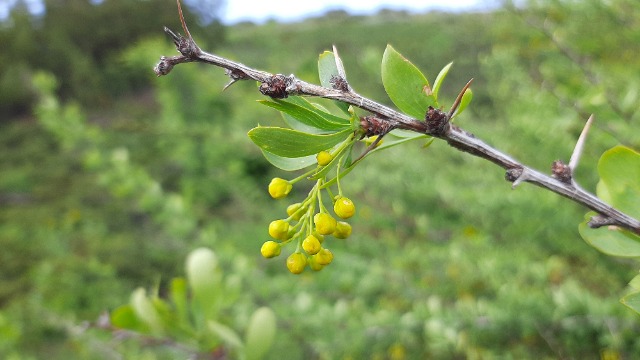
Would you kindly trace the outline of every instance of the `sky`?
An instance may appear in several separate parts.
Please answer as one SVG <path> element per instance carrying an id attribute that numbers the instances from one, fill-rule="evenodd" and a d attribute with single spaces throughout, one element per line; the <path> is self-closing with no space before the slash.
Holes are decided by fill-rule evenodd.
<path id="1" fill-rule="evenodd" d="M 475 10 L 481 10 L 489 8 L 495 1 L 489 0 L 385 0 L 300 0 L 296 1 L 286 0 L 228 0 L 222 14 L 222 21 L 226 24 L 232 24 L 247 20 L 260 23 L 272 19 L 283 21 L 294 21 L 303 19 L 304 17 L 320 15 L 328 9 L 344 9 L 353 14 L 372 14 L 383 8 L 399 10 L 407 10 L 411 12 L 423 12 L 434 9 L 452 11 Z M 6 18 L 9 13 L 9 8 L 18 0 L 0 0 L 0 19 Z M 25 0 L 29 8 L 34 13 L 43 12 L 42 0 Z M 173 6 L 173 1 L 169 1 Z"/>
<path id="2" fill-rule="evenodd" d="M 229 0 L 223 13 L 223 22 L 229 24 L 245 20 L 257 22 L 263 22 L 270 19 L 274 19 L 282 21 L 294 21 L 309 16 L 319 15 L 328 9 L 344 9 L 353 14 L 372 14 L 383 8 L 399 10 L 407 10 L 413 12 L 424 12 L 432 9 L 455 11 L 482 9 L 486 9 L 495 1 L 487 0 L 396 0 L 314 0 L 305 1 L 277 0 Z"/>

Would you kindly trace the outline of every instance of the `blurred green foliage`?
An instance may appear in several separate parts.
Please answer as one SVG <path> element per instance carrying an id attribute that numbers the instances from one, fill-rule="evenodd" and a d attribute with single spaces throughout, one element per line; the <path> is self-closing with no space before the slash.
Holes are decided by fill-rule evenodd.
<path id="1" fill-rule="evenodd" d="M 83 0 L 43 0 L 46 11 L 40 15 L 31 15 L 20 1 L 13 9 L 9 18 L 0 24 L 0 41 L 3 50 L 0 55 L 0 119 L 22 114 L 29 111 L 35 100 L 36 92 L 31 85 L 31 78 L 36 70 L 45 70 L 55 74 L 60 83 L 57 93 L 65 99 L 74 99 L 90 106 L 108 106 L 118 99 L 150 86 L 150 77 L 137 69 L 125 66 L 120 56 L 123 50 L 134 46 L 146 38 L 156 37 L 163 27 L 177 24 L 175 4 L 161 0 L 137 0 L 129 1 L 109 0 L 98 2 Z M 223 28 L 219 23 L 210 21 L 205 25 L 193 20 L 192 28 L 200 34 L 199 39 L 211 49 L 218 44 L 223 35 Z M 222 1 L 216 0 L 191 0 L 186 10 L 207 7 L 211 15 L 217 14 Z"/>
<path id="2" fill-rule="evenodd" d="M 221 70 L 192 64 L 178 66 L 169 76 L 155 79 L 151 70 L 160 55 L 174 55 L 172 45 L 162 34 L 161 25 L 179 28 L 174 6 L 156 1 L 105 1 L 131 12 L 114 26 L 106 9 L 75 0 L 57 11 L 53 0 L 50 14 L 35 20 L 16 11 L 0 32 L 3 51 L 0 55 L 0 239 L 0 357 L 11 359 L 126 358 L 169 359 L 186 356 L 182 348 L 166 343 L 104 330 L 98 316 L 125 303 L 136 287 L 155 289 L 163 299 L 170 290 L 170 279 L 182 275 L 183 260 L 192 249 L 204 246 L 214 249 L 228 284 L 238 291 L 235 303 L 222 315 L 224 324 L 241 333 L 255 310 L 266 305 L 275 312 L 279 329 L 268 358 L 604 358 L 631 357 L 640 351 L 638 317 L 617 302 L 639 265 L 635 259 L 617 260 L 600 254 L 580 240 L 577 227 L 585 210 L 546 191 L 527 186 L 511 191 L 499 168 L 435 142 L 431 147 L 399 146 L 371 157 L 344 180 L 343 187 L 358 206 L 351 238 L 332 247 L 336 259 L 326 271 L 292 277 L 277 260 L 262 260 L 259 251 L 271 219 L 283 216 L 288 201 L 273 202 L 265 191 L 270 178 L 287 175 L 271 167 L 245 135 L 253 126 L 282 124 L 278 113 L 259 105 L 256 85 L 246 81 L 220 92 L 227 79 Z M 474 102 L 455 122 L 513 156 L 542 170 L 558 157 L 567 160 L 588 113 L 595 112 L 597 119 L 576 177 L 586 188 L 595 189 L 597 160 L 604 151 L 619 143 L 638 149 L 637 112 L 639 78 L 637 53 L 640 13 L 637 1 L 537 1 L 517 10 L 502 9 L 489 13 L 415 15 L 383 11 L 374 17 L 349 17 L 337 12 L 296 24 L 241 24 L 224 29 L 224 43 L 218 26 L 190 27 L 202 46 L 251 66 L 317 82 L 317 55 L 335 44 L 340 51 L 352 86 L 361 94 L 391 105 L 381 84 L 380 64 L 386 44 L 390 43 L 431 78 L 450 61 L 455 61 L 438 99 L 446 108 L 469 78 L 474 77 Z M 303 198 L 309 189 L 297 185 L 287 199 Z M 156 24 L 142 30 L 135 26 L 142 18 Z"/>

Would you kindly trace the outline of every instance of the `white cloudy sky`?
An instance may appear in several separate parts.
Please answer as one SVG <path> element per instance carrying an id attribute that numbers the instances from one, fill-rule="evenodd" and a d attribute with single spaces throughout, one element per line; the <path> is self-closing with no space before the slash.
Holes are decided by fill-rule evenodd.
<path id="1" fill-rule="evenodd" d="M 382 8 L 403 9 L 414 11 L 423 11 L 431 9 L 456 10 L 477 9 L 485 9 L 496 2 L 491 0 L 394 0 L 318 0 L 312 1 L 270 0 L 228 0 L 223 16 L 223 22 L 232 23 L 243 20 L 261 21 L 266 19 L 273 18 L 280 20 L 294 20 L 303 16 L 320 14 L 327 9 L 346 9 L 352 12 L 363 14 L 373 13 Z"/>
<path id="2" fill-rule="evenodd" d="M 290 21 L 306 16 L 320 14 L 327 9 L 346 9 L 353 13 L 364 14 L 371 14 L 382 8 L 403 9 L 411 11 L 425 11 L 431 9 L 454 10 L 487 9 L 495 0 L 379 0 L 299 0 L 295 1 L 287 0 L 228 0 L 223 15 L 223 22 L 230 24 L 244 20 L 248 20 L 260 22 L 272 18 L 279 20 Z M 8 8 L 18 0 L 0 0 L 0 20 L 8 15 Z M 42 12 L 42 0 L 25 0 L 33 12 Z M 173 5 L 173 1 L 167 1 Z M 101 0 L 91 0 L 97 2 Z"/>

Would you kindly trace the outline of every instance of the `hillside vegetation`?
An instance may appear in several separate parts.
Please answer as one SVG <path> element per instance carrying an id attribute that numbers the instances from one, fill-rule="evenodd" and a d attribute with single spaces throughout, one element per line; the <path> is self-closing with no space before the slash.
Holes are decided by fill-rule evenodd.
<path id="1" fill-rule="evenodd" d="M 208 247 L 218 255 L 229 303 L 219 321 L 241 333 L 256 307 L 270 306 L 277 318 L 277 335 L 268 359 L 452 359 L 631 358 L 640 352 L 640 319 L 618 301 L 640 264 L 636 259 L 619 260 L 604 256 L 583 242 L 576 230 L 586 210 L 533 186 L 523 185 L 512 191 L 501 169 L 437 141 L 427 149 L 413 143 L 376 154 L 343 180 L 343 187 L 357 207 L 351 238 L 331 245 L 336 260 L 326 270 L 293 276 L 283 266 L 284 258 L 268 261 L 259 256 L 271 220 L 282 217 L 288 203 L 270 199 L 266 190 L 271 177 L 293 177 L 270 166 L 245 134 L 256 125 L 282 124 L 281 114 L 254 101 L 261 98 L 255 83 L 241 82 L 221 92 L 228 79 L 220 69 L 194 64 L 179 65 L 168 77 L 155 78 L 151 69 L 161 55 L 174 55 L 175 48 L 154 23 L 144 30 L 117 28 L 120 34 L 141 33 L 132 42 L 125 37 L 100 43 L 107 55 L 90 53 L 91 45 L 58 37 L 57 51 L 77 63 L 72 65 L 30 62 L 27 48 L 41 40 L 35 22 L 14 14 L 14 25 L 0 28 L 0 39 L 11 41 L 10 56 L 0 55 L 0 230 L 0 357 L 9 359 L 130 358 L 159 359 L 186 358 L 196 346 L 114 333 L 100 326 L 100 315 L 128 302 L 131 293 L 140 286 L 167 297 L 170 279 L 184 275 L 185 256 L 198 247 Z M 353 17 L 339 11 L 295 24 L 241 24 L 226 28 L 193 26 L 190 31 L 210 51 L 272 73 L 295 74 L 306 81 L 317 82 L 317 54 L 337 46 L 352 86 L 363 95 L 391 106 L 380 81 L 380 60 L 389 43 L 426 73 L 431 82 L 446 63 L 455 62 L 442 95 L 451 103 L 462 86 L 473 77 L 474 100 L 457 124 L 520 160 L 546 172 L 554 159 L 567 160 L 588 115 L 596 113 L 596 124 L 576 176 L 586 188 L 596 189 L 596 164 L 602 152 L 620 143 L 640 150 L 640 7 L 636 0 L 532 1 L 527 8 L 481 13 L 408 15 L 384 10 L 373 17 Z M 177 15 L 162 18 L 174 31 L 180 28 Z M 304 198 L 308 189 L 296 186 L 289 199 Z M 171 2 L 162 5 L 162 14 L 176 12 Z M 94 28 L 110 27 L 96 22 Z"/>

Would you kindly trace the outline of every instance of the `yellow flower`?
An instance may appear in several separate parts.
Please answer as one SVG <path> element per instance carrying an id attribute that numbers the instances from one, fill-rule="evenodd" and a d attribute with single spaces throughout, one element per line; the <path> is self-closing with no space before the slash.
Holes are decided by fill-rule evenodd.
<path id="1" fill-rule="evenodd" d="M 272 198 L 276 199 L 285 198 L 292 189 L 292 184 L 288 181 L 278 177 L 272 179 L 269 185 L 268 191 Z"/>
<path id="2" fill-rule="evenodd" d="M 314 222 L 317 232 L 322 235 L 328 235 L 332 234 L 335 230 L 337 222 L 332 216 L 326 213 L 317 213 L 314 217 Z"/>
<path id="3" fill-rule="evenodd" d="M 269 240 L 271 241 L 267 241 L 262 245 L 261 249 L 261 253 L 263 257 L 268 258 L 272 258 L 277 256 L 280 255 L 281 251 L 281 246 L 279 243 Z"/>
<path id="4" fill-rule="evenodd" d="M 334 211 L 337 216 L 343 219 L 347 219 L 353 216 L 356 211 L 354 203 L 348 198 L 343 196 L 338 196 L 334 204 Z"/>
<path id="5" fill-rule="evenodd" d="M 299 274 L 303 272 L 307 262 L 307 259 L 305 255 L 301 253 L 293 253 L 287 258 L 286 265 L 289 271 L 294 274 Z"/>

